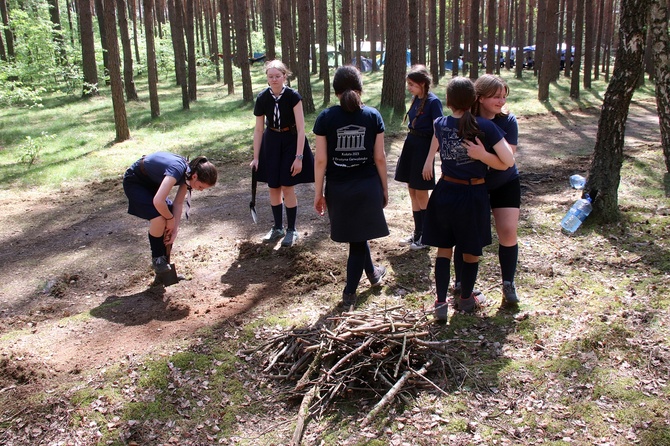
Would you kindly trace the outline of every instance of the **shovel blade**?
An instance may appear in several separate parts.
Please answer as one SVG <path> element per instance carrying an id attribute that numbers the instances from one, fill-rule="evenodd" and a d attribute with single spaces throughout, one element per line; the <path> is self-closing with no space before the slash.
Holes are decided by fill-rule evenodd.
<path id="1" fill-rule="evenodd" d="M 167 287 L 168 286 L 173 285 L 179 282 L 179 278 L 176 271 L 175 264 L 171 262 L 170 267 L 172 268 L 168 271 L 157 275 L 157 277 L 162 284 Z"/>
<path id="2" fill-rule="evenodd" d="M 258 222 L 258 217 L 255 208 L 255 206 L 251 205 L 250 204 L 250 209 L 251 217 L 254 223 L 257 224 Z"/>

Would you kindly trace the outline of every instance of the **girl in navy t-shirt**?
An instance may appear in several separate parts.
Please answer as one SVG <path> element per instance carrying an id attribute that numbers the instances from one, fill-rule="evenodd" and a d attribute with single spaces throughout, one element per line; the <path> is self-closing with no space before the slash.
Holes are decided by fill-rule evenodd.
<path id="1" fill-rule="evenodd" d="M 514 165 L 513 153 L 504 138 L 503 132 L 489 120 L 474 117 L 470 110 L 476 99 L 474 84 L 469 78 L 454 77 L 447 86 L 446 104 L 453 114 L 437 119 L 434 124 L 434 134 L 429 155 L 424 166 L 423 174 L 426 179 L 432 178 L 434 158 L 439 151 L 441 162 L 441 176 L 429 200 L 423 235 L 423 243 L 438 248 L 435 266 L 436 293 L 435 318 L 441 321 L 447 320 L 448 312 L 446 301 L 450 280 L 450 268 L 453 247 L 458 244 L 462 248 L 463 260 L 461 283 L 461 296 L 455 299 L 456 310 L 473 313 L 480 304 L 473 292 L 478 270 L 478 263 L 483 247 L 491 243 L 490 212 L 485 178 L 489 166 L 498 169 L 505 169 Z M 482 141 L 487 150 L 479 150 L 478 146 L 470 147 L 463 144 L 464 140 Z"/>

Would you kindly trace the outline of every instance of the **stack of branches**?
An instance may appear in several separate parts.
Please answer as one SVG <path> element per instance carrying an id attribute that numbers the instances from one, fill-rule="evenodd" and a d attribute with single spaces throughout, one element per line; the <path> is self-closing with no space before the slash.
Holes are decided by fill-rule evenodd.
<path id="1" fill-rule="evenodd" d="M 455 376 L 454 369 L 459 364 L 449 354 L 448 343 L 455 340 L 436 340 L 433 320 L 426 317 L 426 313 L 409 310 L 401 306 L 348 312 L 328 319 L 330 325 L 311 329 L 293 329 L 272 339 L 260 347 L 242 352 L 246 354 L 255 353 L 266 355 L 263 361 L 264 371 L 270 379 L 280 380 L 291 383 L 290 396 L 302 399 L 293 444 L 299 444 L 306 416 L 322 416 L 336 398 L 345 398 L 355 395 L 376 396 L 380 399 L 363 421 L 364 426 L 371 422 L 379 412 L 397 398 L 406 403 L 410 402 L 408 396 L 420 389 L 432 389 L 441 392 L 447 381 L 447 373 Z M 438 385 L 428 377 L 437 376 Z"/>

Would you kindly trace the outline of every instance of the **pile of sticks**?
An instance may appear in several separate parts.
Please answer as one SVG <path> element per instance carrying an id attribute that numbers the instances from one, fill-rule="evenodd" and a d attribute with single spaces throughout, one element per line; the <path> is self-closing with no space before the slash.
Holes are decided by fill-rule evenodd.
<path id="1" fill-rule="evenodd" d="M 254 353 L 263 355 L 262 367 L 269 378 L 291 383 L 290 396 L 302 398 L 293 444 L 299 444 L 306 416 L 322 416 L 334 400 L 359 395 L 375 396 L 381 398 L 363 420 L 363 427 L 371 422 L 379 412 L 397 398 L 408 404 L 408 396 L 420 389 L 430 388 L 442 392 L 441 387 L 426 376 L 436 376 L 444 386 L 448 370 L 453 368 L 453 361 L 449 356 L 448 344 L 451 340 L 435 340 L 434 322 L 425 313 L 397 307 L 347 312 L 328 319 L 329 327 L 291 330 L 274 338 L 260 347 L 242 352 L 247 354 Z"/>

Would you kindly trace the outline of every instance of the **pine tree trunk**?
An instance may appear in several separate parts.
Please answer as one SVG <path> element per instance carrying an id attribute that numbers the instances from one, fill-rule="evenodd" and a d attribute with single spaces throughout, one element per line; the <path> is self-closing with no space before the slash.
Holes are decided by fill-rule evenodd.
<path id="1" fill-rule="evenodd" d="M 96 96 L 99 94 L 98 87 L 98 79 L 97 66 L 95 56 L 95 47 L 91 6 L 90 0 L 79 0 L 79 11 L 80 31 L 82 51 L 83 85 L 82 97 L 87 97 Z"/>
<path id="2" fill-rule="evenodd" d="M 594 201 L 593 208 L 593 220 L 608 223 L 616 221 L 620 218 L 618 206 L 618 190 L 623 160 L 623 150 L 626 121 L 631 100 L 643 68 L 646 20 L 652 0 L 623 0 L 621 6 L 619 41 L 613 74 L 604 97 L 593 158 L 585 191 L 589 192 Z"/>
<path id="3" fill-rule="evenodd" d="M 662 144 L 666 168 L 670 173 L 670 37 L 668 33 L 668 25 L 669 17 L 668 12 L 669 4 L 664 0 L 653 0 L 651 8 L 651 31 L 653 37 L 657 108 L 659 116 Z"/>
<path id="4" fill-rule="evenodd" d="M 133 60 L 132 49 L 128 27 L 128 23 L 127 10 L 125 0 L 116 0 L 117 4 L 118 24 L 123 51 L 123 57 L 124 61 L 123 68 L 123 76 L 126 98 L 129 101 L 138 99 L 138 95 L 135 86 L 134 79 Z"/>
<path id="5" fill-rule="evenodd" d="M 158 77 L 153 29 L 154 12 L 153 11 L 153 0 L 143 0 L 144 8 L 145 35 L 147 56 L 147 73 L 151 111 L 151 117 L 154 118 L 160 116 L 160 109 L 157 89 Z"/>
<path id="6" fill-rule="evenodd" d="M 305 114 L 313 113 L 315 109 L 312 93 L 311 85 L 309 56 L 310 52 L 311 34 L 310 26 L 311 22 L 310 18 L 311 16 L 310 10 L 312 7 L 312 0 L 302 0 L 299 2 L 298 19 L 299 30 L 298 41 L 298 87 L 302 100 L 303 110 Z"/>
<path id="7" fill-rule="evenodd" d="M 122 142 L 130 138 L 125 105 L 123 84 L 120 66 L 120 55 L 118 43 L 116 16 L 116 0 L 104 0 L 104 21 L 108 38 L 108 67 L 111 89 L 111 93 L 114 112 L 116 135 L 116 142 Z"/>
<path id="8" fill-rule="evenodd" d="M 386 65 L 384 71 L 381 100 L 381 105 L 393 108 L 394 112 L 403 115 L 405 111 L 405 91 L 407 27 L 403 24 L 398 22 L 399 17 L 406 17 L 407 6 L 407 0 L 388 0 L 387 4 L 386 21 L 386 26 L 388 30 L 394 30 L 387 35 L 387 44 Z"/>

